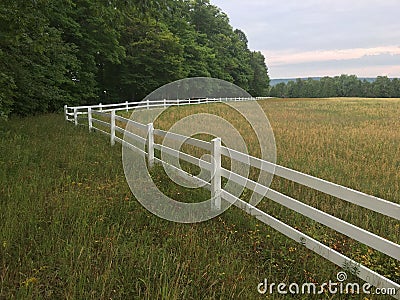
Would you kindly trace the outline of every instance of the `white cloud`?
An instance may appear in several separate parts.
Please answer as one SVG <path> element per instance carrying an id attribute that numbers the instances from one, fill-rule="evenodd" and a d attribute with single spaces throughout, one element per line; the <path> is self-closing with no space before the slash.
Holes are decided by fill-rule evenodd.
<path id="1" fill-rule="evenodd" d="M 383 54 L 396 55 L 400 55 L 400 46 L 380 46 L 382 47 L 362 48 L 327 50 L 305 51 L 290 51 L 286 50 L 280 51 L 270 51 L 266 50 L 262 51 L 265 56 L 270 67 L 283 65 L 326 61 L 337 60 L 342 60 L 357 59 L 366 56 L 374 56 Z"/>
<path id="2" fill-rule="evenodd" d="M 250 48 L 254 50 L 263 50 L 272 78 L 282 77 L 306 77 L 307 75 L 318 76 L 347 73 L 370 77 L 386 74 L 396 77 L 400 77 L 399 67 L 400 63 L 400 19 L 398 13 L 400 9 L 400 0 L 301 0 L 288 0 L 284 1 L 276 0 L 210 0 L 214 4 L 221 7 L 229 16 L 233 26 L 241 29 L 247 34 Z"/>
<path id="3" fill-rule="evenodd" d="M 393 78 L 400 78 L 400 66 L 391 66 L 387 67 L 383 66 L 373 66 L 363 67 L 345 68 L 341 67 L 340 69 L 330 68 L 316 68 L 312 70 L 307 70 L 301 71 L 285 66 L 280 67 L 276 67 L 269 70 L 270 78 L 276 79 L 281 78 L 297 78 L 320 77 L 328 76 L 332 77 L 337 76 L 342 74 L 355 75 L 359 77 L 369 77 L 374 78 L 378 76 L 387 76 Z"/>
<path id="4" fill-rule="evenodd" d="M 400 53 L 398 54 L 397 50 L 389 52 L 387 48 L 382 53 L 382 49 L 375 49 L 364 50 L 366 49 L 355 51 L 342 51 L 340 55 L 328 53 L 324 53 L 311 59 L 309 54 L 303 55 L 300 53 L 298 57 L 292 57 L 291 62 L 285 63 L 275 64 L 266 63 L 269 67 L 269 71 L 271 78 L 287 78 L 333 76 L 344 74 L 353 74 L 359 77 L 375 77 L 379 75 L 383 75 L 391 77 L 400 77 Z"/>

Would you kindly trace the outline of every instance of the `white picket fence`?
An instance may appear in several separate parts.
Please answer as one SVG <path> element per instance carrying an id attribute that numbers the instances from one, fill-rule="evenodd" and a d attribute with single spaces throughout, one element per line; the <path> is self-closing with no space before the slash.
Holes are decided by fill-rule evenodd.
<path id="1" fill-rule="evenodd" d="M 221 145 L 221 139 L 217 138 L 209 142 L 168 132 L 168 138 L 198 147 L 207 151 L 213 156 L 213 164 L 180 151 L 155 143 L 155 135 L 165 139 L 167 132 L 159 129 L 154 129 L 153 124 L 142 124 L 117 115 L 115 111 L 143 108 L 165 107 L 175 105 L 197 104 L 224 101 L 234 101 L 255 100 L 255 98 L 248 99 L 242 98 L 225 99 L 168 100 L 150 101 L 140 104 L 127 102 L 119 104 L 70 107 L 65 106 L 65 119 L 79 125 L 80 115 L 86 115 L 85 119 L 90 130 L 96 130 L 110 136 L 111 146 L 117 142 L 127 145 L 126 141 L 116 135 L 116 131 L 124 135 L 126 125 L 132 126 L 142 132 L 142 136 L 132 133 L 128 134 L 137 142 L 147 146 L 140 149 L 131 143 L 128 146 L 139 151 L 147 150 L 146 154 L 149 165 L 163 161 L 154 154 L 155 149 L 166 152 L 170 155 L 212 172 L 214 175 L 210 182 L 205 183 L 210 190 L 213 197 L 218 195 L 224 200 L 229 202 L 290 238 L 302 244 L 309 249 L 337 265 L 341 267 L 352 266 L 357 268 L 356 276 L 378 288 L 384 288 L 388 291 L 396 291 L 394 298 L 400 299 L 400 285 L 360 264 L 309 236 L 290 226 L 224 190 L 221 186 L 221 178 L 226 178 L 241 186 L 251 190 L 307 217 L 389 256 L 400 261 L 400 245 L 301 202 L 252 180 L 221 167 L 221 157 L 225 156 L 231 159 L 311 188 L 395 219 L 400 221 L 400 205 L 395 203 L 317 178 L 234 150 Z M 216 197 L 214 204 L 215 209 L 220 209 L 220 200 Z M 109 131 L 98 128 L 96 124 L 109 128 Z M 117 126 L 116 121 L 123 123 L 123 127 Z M 102 116 L 103 120 L 95 117 Z M 110 120 L 109 124 L 104 119 Z M 193 177 L 200 181 L 204 180 Z"/>

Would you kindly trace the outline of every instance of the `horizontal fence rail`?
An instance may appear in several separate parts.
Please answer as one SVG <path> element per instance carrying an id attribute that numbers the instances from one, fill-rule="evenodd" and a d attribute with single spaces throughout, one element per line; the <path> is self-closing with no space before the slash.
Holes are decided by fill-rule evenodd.
<path id="1" fill-rule="evenodd" d="M 250 165 L 261 170 L 295 182 L 349 202 L 397 219 L 400 219 L 400 206 L 392 202 L 382 199 L 333 183 L 291 169 L 262 160 L 226 147 L 221 147 L 222 154 L 243 163 L 250 163 Z"/>
<path id="2" fill-rule="evenodd" d="M 70 107 L 65 106 L 65 119 L 78 125 L 81 115 L 87 116 L 86 120 L 90 131 L 95 130 L 110 136 L 111 146 L 117 142 L 145 155 L 150 166 L 156 162 L 168 165 L 186 178 L 189 177 L 211 191 L 213 209 L 221 210 L 221 199 L 233 204 L 256 218 L 335 264 L 341 267 L 350 265 L 357 266 L 358 270 L 357 276 L 376 287 L 394 289 L 398 292 L 393 297 L 400 300 L 400 285 L 360 264 L 309 236 L 262 211 L 256 207 L 231 194 L 221 187 L 221 179 L 225 178 L 240 186 L 280 204 L 302 215 L 368 246 L 399 261 L 400 257 L 400 245 L 315 208 L 225 168 L 221 167 L 221 157 L 224 156 L 230 159 L 278 176 L 367 209 L 395 219 L 400 221 L 400 205 L 396 203 L 379 198 L 294 170 L 240 152 L 236 150 L 221 146 L 221 139 L 217 138 L 209 142 L 153 128 L 153 124 L 144 124 L 116 115 L 117 111 L 141 108 L 147 109 L 177 105 L 196 104 L 229 101 L 240 101 L 257 100 L 257 98 L 221 98 L 217 99 L 199 99 L 147 101 L 139 104 L 126 102 L 118 104 Z M 155 150 L 190 163 L 214 174 L 210 182 L 206 182 L 202 178 L 196 177 L 160 158 L 156 157 Z M 190 145 L 205 150 L 212 156 L 211 163 L 186 153 L 155 142 L 155 137 L 171 140 L 186 145 Z M 135 133 L 117 125 L 117 121 L 125 126 L 141 133 Z M 129 142 L 117 136 L 116 132 L 128 136 Z"/>
<path id="3" fill-rule="evenodd" d="M 64 108 L 64 113 L 66 121 L 74 120 L 76 125 L 78 123 L 77 120 L 80 115 L 87 115 L 89 109 L 96 110 L 100 112 L 123 111 L 128 111 L 134 109 L 138 109 L 165 108 L 171 106 L 177 106 L 195 104 L 206 104 L 216 102 L 246 101 L 266 99 L 272 97 L 253 97 L 249 98 L 241 97 L 234 98 L 212 98 L 190 99 L 176 99 L 170 100 L 166 99 L 160 100 L 149 100 L 138 102 L 127 102 L 116 104 L 105 104 L 99 103 L 98 105 L 84 106 L 78 106 L 72 107 L 65 105 Z"/>

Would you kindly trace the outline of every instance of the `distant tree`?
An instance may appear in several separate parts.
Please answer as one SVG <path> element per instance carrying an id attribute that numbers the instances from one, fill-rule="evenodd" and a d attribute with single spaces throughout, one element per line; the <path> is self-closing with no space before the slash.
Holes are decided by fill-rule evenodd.
<path id="1" fill-rule="evenodd" d="M 294 81 L 292 81 L 292 84 L 288 84 L 287 95 L 290 97 L 295 97 L 293 98 L 300 97 L 304 97 L 306 96 L 303 89 L 304 89 L 304 82 L 302 79 L 298 78 Z"/>
<path id="2" fill-rule="evenodd" d="M 378 76 L 374 82 L 373 83 L 373 88 L 374 96 L 376 97 L 380 97 L 384 98 L 391 97 L 393 93 L 392 89 L 392 85 L 390 79 L 386 76 Z"/>
<path id="3" fill-rule="evenodd" d="M 270 92 L 270 96 L 275 97 L 280 97 L 282 98 L 287 97 L 287 93 L 286 84 L 283 82 L 281 82 L 271 88 Z"/>
<path id="4" fill-rule="evenodd" d="M 320 97 L 320 85 L 321 85 L 319 80 L 313 80 L 312 78 L 308 78 L 308 79 L 304 81 L 303 89 L 302 94 L 303 97 L 312 97 L 310 98 Z"/>
<path id="5" fill-rule="evenodd" d="M 372 83 L 365 79 L 361 81 L 361 95 L 359 96 L 371 98 L 375 97 L 374 94 L 373 87 Z"/>
<path id="6" fill-rule="evenodd" d="M 335 83 L 335 79 L 330 77 L 324 77 L 320 79 L 320 89 L 319 96 L 322 97 L 333 97 L 338 95 L 337 88 Z"/>
<path id="7" fill-rule="evenodd" d="M 400 98 L 400 80 L 399 78 L 396 78 L 392 79 L 391 83 L 392 87 L 391 89 L 392 93 L 392 97 Z"/>
<path id="8" fill-rule="evenodd" d="M 254 96 L 264 96 L 268 95 L 269 88 L 269 84 L 270 80 L 268 74 L 268 69 L 266 65 L 264 56 L 259 52 L 252 52 L 251 55 L 250 62 L 252 74 L 249 85 L 249 93 Z"/>
<path id="9" fill-rule="evenodd" d="M 343 97 L 353 97 L 360 96 L 361 92 L 361 83 L 355 75 L 347 75 L 343 74 L 340 76 L 335 78 L 336 83 L 337 87 L 338 96 Z"/>
<path id="10" fill-rule="evenodd" d="M 270 89 L 270 96 L 284 95 L 288 97 L 400 97 L 400 79 L 396 78 L 391 80 L 386 76 L 378 76 L 372 83 L 367 80 L 360 80 L 354 75 L 344 75 L 333 77 L 324 77 L 319 80 L 309 78 L 305 80 L 299 78 L 294 81 L 289 81 L 278 87 L 275 86 Z"/>

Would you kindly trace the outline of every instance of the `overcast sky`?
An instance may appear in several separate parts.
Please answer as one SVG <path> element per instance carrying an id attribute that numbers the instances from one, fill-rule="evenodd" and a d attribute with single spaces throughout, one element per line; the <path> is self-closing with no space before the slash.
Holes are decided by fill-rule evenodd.
<path id="1" fill-rule="evenodd" d="M 271 78 L 290 78 L 314 76 L 333 76 L 343 74 L 354 74 L 360 77 L 375 77 L 379 75 L 386 75 L 390 77 L 400 77 L 400 0 L 211 0 L 211 3 L 219 7 L 229 16 L 231 25 L 244 31 L 248 37 L 250 49 L 261 51 L 265 56 Z"/>

